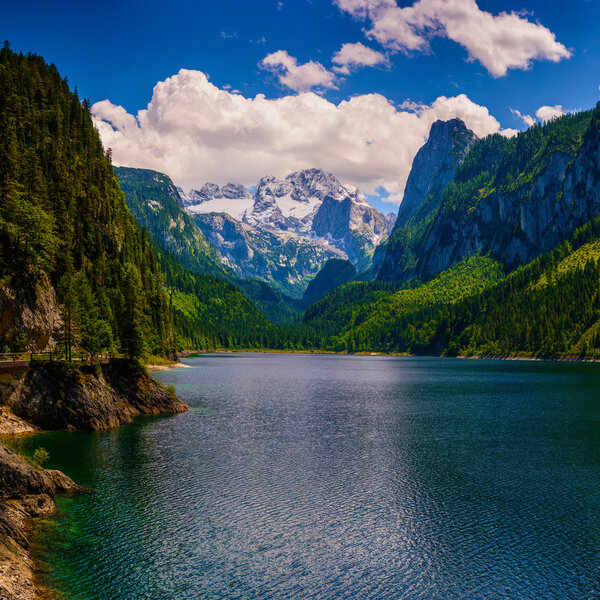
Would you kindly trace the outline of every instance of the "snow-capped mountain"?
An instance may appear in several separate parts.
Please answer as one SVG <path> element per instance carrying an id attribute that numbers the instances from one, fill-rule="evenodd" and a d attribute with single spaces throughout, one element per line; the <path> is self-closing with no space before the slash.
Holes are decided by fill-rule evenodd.
<path id="1" fill-rule="evenodd" d="M 254 202 L 252 208 L 244 214 L 243 219 L 248 224 L 307 234 L 310 230 L 312 222 L 318 208 L 326 196 L 337 193 L 341 186 L 340 182 L 331 174 L 318 169 L 309 169 L 288 175 L 284 180 L 278 180 L 272 176 L 263 177 L 257 185 L 254 196 Z"/>
<path id="2" fill-rule="evenodd" d="M 389 219 L 368 204 L 364 195 L 355 187 L 341 184 L 334 175 L 319 169 L 308 169 L 289 174 L 283 180 L 267 175 L 258 182 L 253 195 L 243 186 L 229 184 L 221 188 L 214 184 L 206 184 L 198 191 L 193 190 L 185 196 L 186 209 L 193 214 L 226 213 L 247 226 L 275 233 L 295 234 L 323 247 L 328 247 L 352 261 L 359 270 L 368 268 L 371 256 L 375 246 L 385 239 L 391 230 Z M 202 228 L 210 239 L 210 218 L 202 218 Z M 220 221 L 215 221 L 215 227 L 219 227 Z"/>

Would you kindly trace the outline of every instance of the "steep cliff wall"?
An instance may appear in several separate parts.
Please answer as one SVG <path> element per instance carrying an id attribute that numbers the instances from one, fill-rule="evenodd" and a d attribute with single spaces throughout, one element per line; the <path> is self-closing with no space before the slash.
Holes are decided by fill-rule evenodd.
<path id="1" fill-rule="evenodd" d="M 427 141 L 415 156 L 393 231 L 386 243 L 378 247 L 373 258 L 373 272 L 381 281 L 394 281 L 407 278 L 414 263 L 414 249 L 424 232 L 423 226 L 439 207 L 446 187 L 453 178 L 459 165 L 476 138 L 475 134 L 458 118 L 447 121 L 437 121 L 433 124 Z"/>
<path id="2" fill-rule="evenodd" d="M 13 289 L 6 284 L 0 284 L 0 345 L 16 348 L 24 351 L 39 352 L 52 345 L 52 335 L 62 322 L 59 307 L 57 303 L 55 291 L 46 275 L 41 273 L 30 289 Z"/>
<path id="3" fill-rule="evenodd" d="M 525 160 L 524 168 L 503 174 L 503 166 L 512 160 L 510 146 L 501 159 L 495 177 L 472 186 L 467 195 L 449 189 L 443 203 L 424 240 L 417 249 L 419 260 L 414 273 L 426 279 L 431 277 L 468 256 L 478 253 L 489 254 L 503 263 L 506 270 L 510 271 L 558 245 L 576 228 L 598 215 L 600 208 L 600 136 L 598 130 L 600 111 L 596 110 L 591 122 L 585 113 L 579 117 L 564 117 L 565 121 L 548 124 L 542 133 L 538 148 L 531 147 L 532 158 Z M 464 184 L 477 183 L 477 177 Z"/>
<path id="4" fill-rule="evenodd" d="M 488 254 L 502 263 L 506 272 L 525 264 L 561 243 L 576 228 L 598 215 L 600 208 L 600 136 L 599 131 L 600 109 L 566 116 L 543 125 L 536 125 L 512 140 L 496 135 L 474 142 L 466 140 L 455 153 L 447 136 L 441 136 L 447 143 L 428 148 L 436 131 L 433 127 L 431 138 L 415 159 L 396 227 L 387 243 L 376 254 L 375 263 L 381 262 L 378 279 L 389 281 L 405 281 L 417 276 L 424 281 L 477 253 Z M 437 128 L 436 137 L 444 132 Z M 454 174 L 449 180 L 453 164 Z"/>

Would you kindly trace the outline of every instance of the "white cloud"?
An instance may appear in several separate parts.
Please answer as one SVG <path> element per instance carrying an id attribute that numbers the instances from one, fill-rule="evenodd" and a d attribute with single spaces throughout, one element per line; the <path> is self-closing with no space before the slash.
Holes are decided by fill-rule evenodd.
<path id="1" fill-rule="evenodd" d="M 539 108 L 536 112 L 536 116 L 539 120 L 543 122 L 552 120 L 563 115 L 567 113 L 561 105 L 557 105 L 555 106 L 543 106 Z"/>
<path id="2" fill-rule="evenodd" d="M 555 62 L 571 57 L 571 52 L 562 44 L 557 41 L 555 34 L 541 24 L 531 22 L 521 14 L 503 12 L 497 15 L 480 10 L 475 0 L 419 0 L 412 5 L 402 8 L 398 6 L 396 0 L 334 0 L 340 9 L 359 19 L 369 19 L 372 28 L 366 34 L 390 49 L 404 51 L 429 51 L 429 40 L 435 37 L 446 37 L 460 44 L 468 51 L 470 60 L 477 60 L 495 77 L 504 76 L 510 68 L 529 69 L 533 59 L 545 59 Z"/>
<path id="3" fill-rule="evenodd" d="M 231 181 L 253 186 L 261 176 L 272 174 L 280 177 L 301 168 L 319 167 L 333 172 L 344 182 L 356 185 L 364 192 L 372 195 L 380 185 L 390 192 L 392 201 L 399 202 L 414 156 L 427 137 L 431 124 L 438 119 L 461 118 L 479 136 L 500 131 L 500 125 L 485 107 L 477 105 L 466 96 L 440 97 L 429 105 L 411 103 L 410 108 L 398 108 L 383 96 L 376 94 L 363 95 L 335 104 L 313 93 L 305 93 L 269 100 L 264 95 L 248 98 L 216 87 L 200 71 L 183 70 L 156 85 L 150 104 L 134 116 L 107 100 L 93 104 L 92 113 L 105 147 L 112 147 L 114 164 L 154 169 L 167 173 L 180 185 L 186 189 L 199 187 L 209 180 L 222 185 Z"/>
<path id="4" fill-rule="evenodd" d="M 304 92 L 316 88 L 335 88 L 335 75 L 329 71 L 319 63 L 312 61 L 302 64 L 298 64 L 297 59 L 291 56 L 284 50 L 280 50 L 266 56 L 261 62 L 260 65 L 263 69 L 268 70 L 276 74 L 280 83 L 288 88 L 298 92 Z"/>
<path id="5" fill-rule="evenodd" d="M 236 31 L 229 28 L 225 28 L 227 29 L 222 30 L 220 34 L 221 38 L 224 39 L 233 39 L 238 37 L 238 35 Z"/>
<path id="6" fill-rule="evenodd" d="M 512 108 L 510 109 L 513 115 L 516 119 L 521 120 L 529 127 L 533 126 L 536 122 L 536 120 L 532 117 L 531 116 L 526 114 L 522 114 L 519 110 L 513 109 Z"/>
<path id="7" fill-rule="evenodd" d="M 357 43 L 347 43 L 343 44 L 340 50 L 333 56 L 332 61 L 336 66 L 333 67 L 337 72 L 348 75 L 352 68 L 359 68 L 365 66 L 375 66 L 386 62 L 385 56 L 380 52 L 373 50 L 359 42 Z"/>

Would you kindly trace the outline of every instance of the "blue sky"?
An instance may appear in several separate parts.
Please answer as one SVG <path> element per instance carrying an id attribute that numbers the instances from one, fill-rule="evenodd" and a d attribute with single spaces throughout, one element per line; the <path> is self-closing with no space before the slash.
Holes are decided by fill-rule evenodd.
<path id="1" fill-rule="evenodd" d="M 36 52 L 55 64 L 92 104 L 109 100 L 111 105 L 99 105 L 100 118 L 118 131 L 118 139 L 107 134 L 117 160 L 164 170 L 186 187 L 211 179 L 223 184 L 226 177 L 251 185 L 253 177 L 308 166 L 311 161 L 311 145 L 307 140 L 300 152 L 289 150 L 298 143 L 285 141 L 286 124 L 279 133 L 268 124 L 258 128 L 256 119 L 285 120 L 291 112 L 278 110 L 275 116 L 248 104 L 242 111 L 252 125 L 256 148 L 243 135 L 250 125 L 241 122 L 236 128 L 208 133 L 206 127 L 192 138 L 162 123 L 142 137 L 140 121 L 126 127 L 115 122 L 116 107 L 122 107 L 119 117 L 134 116 L 151 101 L 154 86 L 184 69 L 207 74 L 211 85 L 232 95 L 251 99 L 262 93 L 269 99 L 288 99 L 312 91 L 329 103 L 314 110 L 320 115 L 350 99 L 379 94 L 398 109 L 408 100 L 430 108 L 438 98 L 465 95 L 474 106 L 485 107 L 503 129 L 527 127 L 511 109 L 534 118 L 539 107 L 561 105 L 565 111 L 592 107 L 600 98 L 600 3 L 595 0 L 546 0 L 476 1 L 477 14 L 517 13 L 518 22 L 543 26 L 555 36 L 556 44 L 540 38 L 538 55 L 530 59 L 530 68 L 510 67 L 502 77 L 476 53 L 481 51 L 500 56 L 507 48 L 474 50 L 478 29 L 459 34 L 474 42 L 456 42 L 444 17 L 434 17 L 446 28 L 442 34 L 419 31 L 426 44 L 417 48 L 406 48 L 406 39 L 397 37 L 394 28 L 381 35 L 384 19 L 381 7 L 361 15 L 361 3 L 390 3 L 394 0 L 247 0 L 144 2 L 125 0 L 107 3 L 55 2 L 5 3 L 1 31 L 15 50 Z M 314 165 L 337 170 L 341 179 L 348 179 L 371 193 L 382 186 L 398 201 L 413 156 L 433 115 L 422 120 L 421 125 L 397 124 L 400 116 L 389 114 L 400 137 L 417 131 L 421 138 L 397 147 L 385 139 L 384 131 L 367 140 L 371 121 L 381 108 L 368 107 L 363 130 L 347 136 L 348 147 L 358 138 L 374 148 L 371 154 L 344 156 L 342 139 L 329 149 L 316 132 L 306 133 L 314 148 Z M 284 84 L 287 60 L 297 66 L 319 62 L 325 86 L 291 88 Z M 344 44 L 360 44 L 385 58 L 374 66 L 350 64 L 349 75 L 338 71 L 344 64 L 331 62 Z M 171 122 L 181 113 L 186 132 L 184 104 L 196 106 L 194 94 L 203 95 L 202 114 L 210 112 L 203 82 L 196 80 L 162 96 L 162 103 L 176 97 L 179 114 L 173 110 Z M 161 135 L 168 146 L 185 137 L 188 154 L 197 153 L 199 165 L 176 154 L 160 162 L 168 152 L 155 148 Z M 306 114 L 306 125 L 318 127 L 319 116 L 312 120 L 311 104 L 308 99 L 295 109 L 298 115 Z M 219 154 L 224 138 L 234 148 L 238 132 L 244 152 Z M 260 144 L 278 147 L 282 160 L 270 159 L 268 150 Z M 386 142 L 389 146 L 390 166 L 382 168 Z M 443 0 L 422 0 L 425 15 L 430 7 Z M 358 160 L 374 162 L 370 169 L 358 169 Z M 397 0 L 398 8 L 414 6 L 416 2 Z M 480 123 L 482 133 L 492 132 L 494 125 Z M 392 169 L 395 153 L 399 164 L 397 177 Z M 221 104 L 229 99 L 216 95 L 211 101 Z M 474 0 L 448 0 L 458 6 Z M 375 201 L 378 206 L 392 210 L 394 206 Z M 262 61 L 275 54 L 270 67 Z M 351 118 L 360 119 L 360 109 Z M 123 145 L 127 137 L 129 154 Z"/>

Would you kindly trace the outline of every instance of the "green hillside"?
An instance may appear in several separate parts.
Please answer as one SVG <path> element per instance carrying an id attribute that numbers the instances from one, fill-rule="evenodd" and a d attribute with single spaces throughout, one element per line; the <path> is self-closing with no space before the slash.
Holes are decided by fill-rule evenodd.
<path id="1" fill-rule="evenodd" d="M 426 284 L 398 289 L 398 285 L 379 283 L 351 283 L 335 291 L 308 309 L 303 318 L 304 327 L 315 332 L 315 336 L 326 349 L 356 351 L 390 351 L 389 339 L 396 335 L 398 322 L 401 317 L 419 311 L 424 307 L 453 302 L 481 291 L 502 279 L 503 273 L 500 264 L 487 257 L 475 256 L 460 263 Z"/>
<path id="2" fill-rule="evenodd" d="M 115 348 L 134 355 L 142 352 L 165 353 L 172 348 L 173 334 L 168 302 L 156 260 L 144 235 L 130 215 L 112 168 L 109 155 L 105 155 L 91 118 L 88 103 L 79 99 L 53 65 L 47 65 L 40 56 L 16 54 L 5 44 L 0 53 L 0 257 L 0 285 L 4 318 L 0 327 L 0 344 L 5 350 L 40 349 L 46 338 L 37 340 L 34 326 L 23 332 L 22 310 L 28 309 L 35 316 L 44 308 L 46 316 L 58 310 L 53 290 L 62 304 L 63 325 L 58 337 L 69 338 L 90 354 Z M 18 313 L 10 321 L 13 303 L 18 303 Z M 37 328 L 49 327 L 42 319 Z"/>
<path id="3" fill-rule="evenodd" d="M 123 167 L 115 167 L 115 172 L 118 177 L 127 204 L 138 224 L 145 229 L 161 248 L 182 266 L 194 274 L 208 275 L 228 281 L 245 294 L 251 301 L 269 320 L 279 323 L 292 321 L 300 315 L 300 303 L 263 281 L 256 279 L 244 279 L 237 276 L 232 269 L 223 263 L 214 247 L 205 237 L 194 219 L 181 208 L 181 200 L 178 190 L 167 175 L 151 170 Z M 223 289 L 219 283 L 213 293 L 218 296 Z M 205 285 L 211 287 L 213 279 L 205 278 Z"/>

